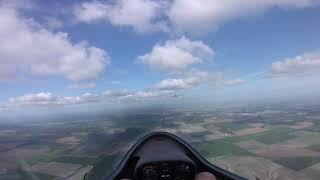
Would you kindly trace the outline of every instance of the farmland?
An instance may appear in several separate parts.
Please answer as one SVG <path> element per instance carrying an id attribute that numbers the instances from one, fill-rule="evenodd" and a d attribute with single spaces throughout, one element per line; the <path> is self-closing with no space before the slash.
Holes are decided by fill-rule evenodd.
<path id="1" fill-rule="evenodd" d="M 88 179 L 96 179 L 108 175 L 114 167 L 116 163 L 138 138 L 152 131 L 167 131 L 175 134 L 189 142 L 210 161 L 216 165 L 250 179 L 317 179 L 320 170 L 320 131 L 318 131 L 320 112 L 313 109 L 301 109 L 294 107 L 289 108 L 277 107 L 270 108 L 262 107 L 220 108 L 187 109 L 189 108 L 165 110 L 151 109 L 123 113 L 99 114 L 82 117 L 61 117 L 48 121 L 28 121 L 28 123 L 3 123 L 0 127 L 0 179 L 16 180 L 21 179 L 58 179 L 81 180 L 84 176 Z"/>

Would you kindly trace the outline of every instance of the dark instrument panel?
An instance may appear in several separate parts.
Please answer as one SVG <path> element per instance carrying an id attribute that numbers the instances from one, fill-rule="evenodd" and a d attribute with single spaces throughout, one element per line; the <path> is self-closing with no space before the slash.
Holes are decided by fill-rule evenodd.
<path id="1" fill-rule="evenodd" d="M 133 146 L 121 161 L 114 171 L 104 179 L 107 180 L 120 180 L 124 179 L 141 180 L 193 180 L 196 174 L 200 172 L 209 172 L 215 175 L 218 180 L 246 180 L 246 179 L 229 172 L 217 166 L 211 164 L 207 161 L 187 143 L 178 137 L 172 134 L 164 132 L 155 132 L 149 134 L 142 138 L 135 144 Z"/>
<path id="2" fill-rule="evenodd" d="M 188 162 L 179 162 L 173 161 L 171 162 L 158 162 L 150 163 L 142 165 L 138 168 L 137 175 L 137 179 L 144 180 L 191 180 L 194 178 L 195 172 L 195 166 L 192 164 Z"/>

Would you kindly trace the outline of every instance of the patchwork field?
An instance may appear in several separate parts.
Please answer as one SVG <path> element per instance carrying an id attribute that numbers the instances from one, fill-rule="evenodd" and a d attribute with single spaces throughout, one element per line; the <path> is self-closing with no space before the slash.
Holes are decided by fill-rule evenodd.
<path id="1" fill-rule="evenodd" d="M 305 174 L 309 176 L 310 178 L 315 179 L 319 179 L 320 175 L 320 163 L 316 163 L 318 164 L 313 165 L 298 172 L 297 174 Z"/>
<path id="2" fill-rule="evenodd" d="M 72 176 L 67 178 L 66 180 L 83 180 L 86 173 L 87 173 L 91 170 L 93 166 L 87 165 L 89 166 L 86 166 L 78 170 L 78 172 L 73 175 Z"/>
<path id="3" fill-rule="evenodd" d="M 252 154 L 248 151 L 240 147 L 229 142 L 225 142 L 222 140 L 215 140 L 211 141 L 198 143 L 195 144 L 196 148 L 202 153 L 206 155 L 208 157 L 215 157 L 223 155 L 248 155 Z"/>
<path id="4" fill-rule="evenodd" d="M 249 128 L 236 131 L 233 132 L 235 135 L 240 136 L 246 135 L 259 133 L 262 132 L 267 131 L 267 129 L 259 127 L 255 127 L 253 128 Z"/>
<path id="5" fill-rule="evenodd" d="M 264 147 L 266 148 L 257 150 L 256 149 L 255 153 L 261 156 L 268 157 L 278 158 L 293 157 L 312 157 L 317 158 L 315 157 L 320 157 L 320 152 L 315 151 L 303 148 L 296 148 L 288 147 L 285 145 L 280 145 L 277 144 L 273 145 L 269 145 Z"/>
<path id="6" fill-rule="evenodd" d="M 44 174 L 48 175 L 61 177 L 65 178 L 73 174 L 82 167 L 82 165 L 76 164 L 66 163 L 52 162 L 46 163 L 42 162 L 32 166 L 31 169 L 32 171 L 37 173 Z"/>
<path id="7" fill-rule="evenodd" d="M 249 140 L 245 141 L 241 141 L 237 143 L 234 143 L 237 145 L 242 148 L 247 150 L 253 153 L 256 153 L 257 151 L 265 149 L 268 145 L 262 143 L 255 140 Z"/>
<path id="8" fill-rule="evenodd" d="M 265 123 L 254 123 L 246 124 L 236 127 L 236 124 L 221 122 L 214 125 L 216 126 L 225 128 L 230 133 L 229 137 L 223 136 L 217 139 L 210 139 L 211 134 L 204 136 L 207 141 L 196 144 L 197 149 L 208 157 L 210 157 L 210 161 L 221 167 L 242 175 L 250 179 L 296 179 L 292 177 L 303 179 L 314 179 L 319 172 L 319 168 L 320 156 L 320 133 L 303 130 L 315 124 L 308 122 L 298 122 L 286 127 L 282 125 L 280 126 L 270 126 L 266 127 Z"/>
<path id="9" fill-rule="evenodd" d="M 221 156 L 214 159 L 224 165 L 226 167 L 231 171 L 235 173 L 239 174 L 250 179 L 256 179 L 260 177 L 265 177 L 262 179 L 276 179 L 281 176 L 285 176 L 292 173 L 293 171 L 278 164 L 273 162 L 273 161 L 260 157 L 250 156 Z M 275 173 L 278 169 L 282 169 L 280 173 Z"/>
<path id="10" fill-rule="evenodd" d="M 70 145 L 76 145 L 80 143 L 81 139 L 78 138 L 74 136 L 68 136 L 70 137 L 65 137 L 57 139 L 56 142 L 59 143 Z"/>
<path id="11" fill-rule="evenodd" d="M 235 130 L 236 131 L 237 131 L 248 128 L 249 127 L 246 123 L 242 123 L 228 122 L 222 122 L 218 123 L 215 123 L 216 126 L 218 126 L 220 131 L 224 133 L 226 133 L 233 134 Z"/>
<path id="12" fill-rule="evenodd" d="M 294 138 L 293 138 L 287 141 L 286 144 L 295 145 L 305 145 L 306 147 L 311 146 L 320 145 L 320 133 L 316 132 L 306 131 L 298 131 L 291 133 L 298 137 Z"/>
<path id="13" fill-rule="evenodd" d="M 76 117 L 56 119 L 49 122 L 32 122 L 0 127 L 0 179 L 9 180 L 54 180 L 81 180 L 86 173 L 86 180 L 95 180 L 111 172 L 115 164 L 119 159 L 137 139 L 146 133 L 154 131 L 165 131 L 173 133 L 189 142 L 210 161 L 216 165 L 253 180 L 259 180 L 320 179 L 320 120 L 314 117 L 320 117 L 319 106 L 312 109 L 292 109 L 281 107 L 262 107 L 250 108 L 236 107 L 217 110 L 219 109 L 182 110 L 154 111 L 122 113 L 92 117 Z"/>
<path id="14" fill-rule="evenodd" d="M 304 122 L 298 122 L 293 125 L 289 126 L 290 128 L 297 129 L 302 129 L 310 127 L 314 125 L 314 123 L 312 122 L 306 121 L 302 121 Z"/>

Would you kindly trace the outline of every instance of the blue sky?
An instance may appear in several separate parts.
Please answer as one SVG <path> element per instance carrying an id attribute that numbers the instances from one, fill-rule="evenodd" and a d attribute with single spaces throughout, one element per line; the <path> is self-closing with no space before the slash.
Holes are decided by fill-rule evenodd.
<path id="1" fill-rule="evenodd" d="M 154 100 L 171 97 L 176 94 L 182 95 L 182 98 L 194 100 L 200 99 L 216 101 L 229 101 L 233 99 L 261 99 L 303 96 L 316 96 L 319 89 L 320 57 L 319 45 L 320 39 L 320 8 L 318 0 L 289 0 L 278 2 L 241 0 L 240 4 L 216 0 L 193 1 L 189 0 L 156 1 L 148 0 L 90 1 L 59 1 L 49 4 L 37 0 L 15 1 L 2 0 L 0 4 L 0 36 L 3 40 L 0 46 L 0 101 L 3 107 L 8 108 L 19 106 L 50 105 L 62 105 L 103 102 L 120 102 Z"/>

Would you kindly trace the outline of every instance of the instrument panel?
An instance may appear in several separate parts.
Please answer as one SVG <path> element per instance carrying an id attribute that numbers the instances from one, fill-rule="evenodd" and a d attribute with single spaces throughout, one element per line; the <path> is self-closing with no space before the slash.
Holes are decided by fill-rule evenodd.
<path id="1" fill-rule="evenodd" d="M 195 173 L 195 166 L 192 164 L 188 162 L 152 162 L 154 163 L 149 163 L 142 165 L 138 168 L 137 179 L 146 180 L 193 180 Z"/>

